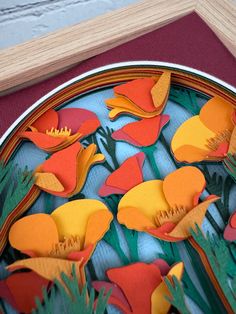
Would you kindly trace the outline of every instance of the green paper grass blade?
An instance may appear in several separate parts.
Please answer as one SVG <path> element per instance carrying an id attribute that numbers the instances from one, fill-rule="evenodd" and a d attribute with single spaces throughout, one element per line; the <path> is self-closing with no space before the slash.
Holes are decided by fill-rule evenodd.
<path id="1" fill-rule="evenodd" d="M 173 285 L 171 282 L 167 277 L 164 279 L 169 291 L 171 295 L 171 297 L 165 296 L 166 300 L 172 304 L 181 314 L 190 314 L 190 313 L 185 303 L 183 289 L 179 280 L 174 276 L 173 277 Z"/>
<path id="2" fill-rule="evenodd" d="M 236 300 L 230 284 L 230 279 L 228 275 L 232 266 L 231 255 L 226 242 L 218 237 L 217 236 L 211 237 L 208 232 L 206 238 L 203 234 L 200 228 L 196 225 L 196 230 L 191 230 L 191 233 L 194 239 L 197 243 L 204 251 L 207 257 L 209 263 L 220 286 L 233 311 L 236 312 Z M 234 282 L 234 275 L 232 282 Z"/>
<path id="3" fill-rule="evenodd" d="M 129 264 L 129 260 L 123 251 L 120 245 L 120 241 L 118 235 L 118 233 L 115 226 L 114 221 L 113 221 L 110 226 L 110 230 L 104 235 L 103 240 L 112 247 L 119 257 L 121 261 L 124 265 L 128 265 Z"/>
<path id="4" fill-rule="evenodd" d="M 182 281 L 184 289 L 184 293 L 197 304 L 200 309 L 204 312 L 206 311 L 209 314 L 213 314 L 213 312 L 209 306 L 205 301 L 192 281 L 191 278 L 186 270 L 184 270 Z M 179 253 L 178 246 L 176 243 L 169 242 L 158 240 L 158 241 L 161 245 L 162 249 L 164 253 L 163 254 L 159 254 L 159 258 L 161 258 L 165 260 L 169 265 L 172 265 L 176 263 L 181 261 L 181 258 Z"/>
<path id="5" fill-rule="evenodd" d="M 171 86 L 169 97 L 169 99 L 175 102 L 186 109 L 187 110 L 193 115 L 198 115 L 200 111 L 200 108 L 197 101 L 197 93 L 193 90 L 188 89 L 178 86 Z"/>
<path id="6" fill-rule="evenodd" d="M 58 300 L 60 300 L 60 314 L 68 314 L 66 313 L 75 314 L 104 314 L 111 291 L 104 295 L 104 290 L 101 290 L 98 295 L 96 309 L 94 310 L 95 293 L 94 289 L 91 289 L 90 292 L 89 300 L 87 300 L 87 285 L 84 286 L 80 293 L 78 282 L 75 271 L 75 265 L 73 265 L 72 270 L 72 275 L 73 276 L 69 277 L 62 272 L 61 277 L 65 285 L 65 287 L 57 280 L 55 280 L 54 285 L 51 289 L 49 295 L 44 288 L 43 293 L 44 300 L 42 304 L 38 298 L 35 299 L 36 305 L 36 309 L 33 310 L 32 313 L 37 314 L 52 314 L 58 312 Z"/>
<path id="7" fill-rule="evenodd" d="M 130 253 L 130 258 L 132 263 L 138 262 L 139 261 L 138 246 L 138 232 L 137 232 L 133 230 L 128 229 L 124 226 L 122 226 L 122 229 L 124 233 L 126 241 L 127 242 Z"/>
<path id="8" fill-rule="evenodd" d="M 34 182 L 32 175 L 27 169 L 26 167 L 24 171 L 20 170 L 16 171 L 17 170 L 10 161 L 5 167 L 2 161 L 0 164 L 0 189 L 1 197 L 3 198 L 3 202 L 1 210 L 0 223 L 0 229 L 4 223 L 8 216 L 23 199 L 27 194 L 31 188 Z M 3 194 L 6 189 L 6 193 L 4 196 Z"/>

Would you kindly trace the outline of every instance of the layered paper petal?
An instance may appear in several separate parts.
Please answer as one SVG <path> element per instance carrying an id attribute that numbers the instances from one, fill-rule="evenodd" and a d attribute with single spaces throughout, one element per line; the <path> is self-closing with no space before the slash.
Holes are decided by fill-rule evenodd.
<path id="1" fill-rule="evenodd" d="M 199 169 L 195 167 L 188 166 L 186 167 L 182 167 L 166 176 L 163 182 L 163 191 L 166 199 L 171 208 L 182 207 L 190 211 L 194 206 L 198 204 L 199 197 L 205 188 L 206 183 L 205 178 L 203 174 Z"/>
<path id="2" fill-rule="evenodd" d="M 117 218 L 120 223 L 125 225 L 129 229 L 146 232 L 153 236 L 166 241 L 174 242 L 183 240 L 191 235 L 189 230 L 195 226 L 195 224 L 201 225 L 205 216 L 206 211 L 209 205 L 219 199 L 219 196 L 211 195 L 203 202 L 198 204 L 200 196 L 204 189 L 206 184 L 204 176 L 200 170 L 195 167 L 188 166 L 179 169 L 169 174 L 164 180 L 153 180 L 144 182 L 133 188 L 124 195 L 118 205 L 118 211 Z"/>
<path id="3" fill-rule="evenodd" d="M 100 122 L 96 114 L 88 110 L 79 108 L 67 108 L 58 111 L 59 121 L 59 129 L 63 128 L 66 126 L 71 129 L 72 134 L 76 133 L 80 133 L 83 138 L 95 132 L 100 125 Z"/>
<path id="4" fill-rule="evenodd" d="M 40 213 L 38 214 L 30 215 L 22 218 L 16 221 L 12 226 L 9 232 L 9 241 L 12 247 L 16 248 L 18 250 L 24 252 L 28 251 L 32 251 L 39 256 L 45 256 L 51 251 L 53 246 L 59 241 L 59 237 L 56 224 L 50 215 Z"/>
<path id="5" fill-rule="evenodd" d="M 39 132 L 46 132 L 46 130 L 49 130 L 53 128 L 57 128 L 58 126 L 58 114 L 55 110 L 51 109 L 49 109 L 36 120 L 31 126 Z"/>
<path id="6" fill-rule="evenodd" d="M 90 167 L 96 163 L 104 161 L 104 155 L 100 154 L 95 154 L 96 150 L 96 145 L 94 144 L 89 145 L 85 150 L 80 143 L 77 142 L 67 148 L 60 151 L 54 154 L 36 169 L 36 179 L 35 184 L 47 192 L 54 195 L 62 197 L 70 197 L 75 194 L 79 193 L 82 188 L 84 184 L 89 171 Z M 50 174 L 51 172 L 52 176 L 51 177 L 55 176 L 53 183 L 49 180 L 45 182 L 45 173 Z M 58 180 L 63 188 L 63 189 L 59 187 Z"/>
<path id="7" fill-rule="evenodd" d="M 172 150 L 175 157 L 178 161 L 190 162 L 198 162 L 203 160 L 214 161 L 222 160 L 226 155 L 229 149 L 231 135 L 233 131 L 234 127 L 233 117 L 235 110 L 232 104 L 217 96 L 209 100 L 202 108 L 199 115 L 194 116 L 183 123 L 177 130 L 172 140 L 171 145 Z"/>
<path id="8" fill-rule="evenodd" d="M 153 314 L 158 313 L 163 314 L 168 313 L 169 310 L 171 305 L 166 299 L 166 296 L 171 297 L 169 290 L 165 282 L 163 280 L 162 283 L 156 288 L 152 294 L 151 300 L 152 306 L 151 313 Z M 167 275 L 167 276 L 170 280 L 174 275 L 178 280 L 181 280 L 183 273 L 184 269 L 184 265 L 182 262 L 175 264 L 170 270 Z"/>
<path id="9" fill-rule="evenodd" d="M 112 110 L 110 111 L 109 116 L 111 119 L 115 119 L 117 117 L 121 114 L 130 114 L 142 118 L 151 118 L 161 113 L 164 108 L 168 98 L 170 86 L 170 82 L 171 72 L 163 72 L 163 73 L 156 82 L 156 78 L 145 78 L 137 79 L 115 87 L 114 90 L 116 98 L 108 99 L 106 101 L 107 107 Z"/>
<path id="10" fill-rule="evenodd" d="M 201 161 L 200 157 L 206 158 L 209 153 L 210 153 L 210 149 L 207 145 L 209 139 L 215 137 L 216 134 L 209 129 L 203 124 L 198 116 L 194 116 L 183 123 L 177 130 L 172 139 L 171 144 L 171 148 L 176 158 L 175 152 L 184 146 L 194 147 L 194 149 L 188 150 L 188 155 L 182 155 L 178 154 L 178 160 L 181 161 L 192 162 L 197 161 Z"/>
<path id="11" fill-rule="evenodd" d="M 99 191 L 99 195 L 103 197 L 113 194 L 125 194 L 129 190 L 143 181 L 142 168 L 144 161 L 145 157 L 144 153 L 141 152 L 125 160 L 120 167 L 109 175 L 105 182 L 102 186 Z"/>
<path id="12" fill-rule="evenodd" d="M 195 230 L 196 225 L 201 226 L 207 210 L 210 204 L 218 200 L 220 198 L 212 195 L 210 198 L 199 204 L 186 214 L 169 234 L 171 237 L 178 238 L 186 238 L 190 236 L 190 230 L 191 228 Z"/>
<path id="13" fill-rule="evenodd" d="M 217 134 L 221 133 L 226 130 L 232 131 L 234 127 L 234 125 L 232 119 L 233 114 L 235 109 L 234 109 L 233 105 L 222 98 L 218 96 L 216 96 L 209 100 L 202 108 L 199 115 L 201 120 L 204 125 L 212 131 Z"/>
<path id="14" fill-rule="evenodd" d="M 76 261 L 76 262 L 63 259 L 48 257 L 36 257 L 34 258 L 25 259 L 17 261 L 7 267 L 8 271 L 13 271 L 18 269 L 22 269 L 26 268 L 31 270 L 40 276 L 50 281 L 54 281 L 56 278 L 64 287 L 65 284 L 61 277 L 61 273 L 64 272 L 70 278 L 72 271 L 72 266 L 75 265 L 75 271 L 80 285 L 84 283 L 81 282 L 81 265 L 82 261 Z"/>
<path id="15" fill-rule="evenodd" d="M 123 96 L 127 98 L 130 101 L 137 107 L 141 109 L 146 112 L 153 112 L 155 109 L 152 98 L 151 91 L 154 86 L 157 82 L 152 78 L 143 78 L 139 79 L 133 80 L 124 84 L 114 87 L 114 91 L 116 95 Z"/>
<path id="16" fill-rule="evenodd" d="M 37 147 L 50 153 L 54 153 L 55 152 L 63 149 L 69 146 L 78 140 L 83 138 L 87 136 L 96 131 L 99 126 L 100 128 L 100 122 L 97 117 L 96 114 L 88 110 L 79 108 L 68 108 L 57 111 L 51 109 L 49 110 L 41 116 L 29 127 L 31 131 L 22 132 L 20 136 L 29 140 L 33 142 Z"/>
<path id="17" fill-rule="evenodd" d="M 150 180 L 152 181 L 147 181 L 140 184 L 135 187 L 126 193 L 122 198 L 119 203 L 118 208 L 118 221 L 119 219 L 119 211 L 124 208 L 136 208 L 142 213 L 155 225 L 155 218 L 158 211 L 163 211 L 168 210 L 169 206 L 165 198 L 163 191 L 163 181 L 159 180 Z"/>
<path id="18" fill-rule="evenodd" d="M 132 309 L 132 313 L 143 314 L 150 313 L 151 309 L 151 295 L 155 288 L 162 282 L 160 270 L 154 265 L 152 264 L 138 263 L 133 264 L 119 268 L 114 268 L 107 271 L 107 275 L 110 281 L 114 282 L 116 284 L 121 288 L 129 303 Z M 135 288 L 136 293 L 133 292 Z"/>
<path id="19" fill-rule="evenodd" d="M 127 124 L 123 127 L 117 131 L 113 132 L 112 137 L 113 139 L 127 142 L 131 144 L 139 147 L 143 147 L 153 145 L 157 141 L 162 129 L 169 121 L 169 115 L 161 115 L 148 119 L 143 119 L 139 121 Z"/>
<path id="20" fill-rule="evenodd" d="M 159 266 L 165 269 L 165 274 L 171 281 L 172 275 L 181 280 L 184 266 L 182 262 L 175 264 L 171 269 L 165 261 L 159 260 L 150 264 L 146 264 L 141 262 L 122 267 L 109 269 L 107 272 L 107 276 L 112 283 L 101 281 L 93 282 L 93 287 L 98 291 L 105 288 L 105 294 L 112 288 L 112 292 L 108 302 L 123 311 L 121 313 L 130 314 L 140 314 L 153 313 L 151 314 L 161 313 L 166 314 L 170 308 L 171 304 L 165 300 L 165 296 L 169 295 L 169 291 L 163 280 Z"/>
<path id="21" fill-rule="evenodd" d="M 7 278 L 1 281 L 0 282 L 0 298 L 5 300 L 14 308 L 20 313 L 30 313 L 36 307 L 35 300 L 36 296 L 41 302 L 43 299 L 43 288 L 48 288 L 49 281 L 45 279 L 33 272 L 23 272 L 21 273 L 16 273 L 11 275 Z"/>
<path id="22" fill-rule="evenodd" d="M 96 244 L 103 236 L 108 229 L 109 229 L 110 223 L 113 217 L 107 207 L 101 201 L 90 199 L 83 199 L 81 200 L 77 200 L 66 203 L 58 208 L 52 212 L 51 216 L 55 222 L 57 226 L 60 238 L 62 241 L 65 237 L 74 236 L 79 236 L 81 243 L 82 248 L 90 244 Z"/>

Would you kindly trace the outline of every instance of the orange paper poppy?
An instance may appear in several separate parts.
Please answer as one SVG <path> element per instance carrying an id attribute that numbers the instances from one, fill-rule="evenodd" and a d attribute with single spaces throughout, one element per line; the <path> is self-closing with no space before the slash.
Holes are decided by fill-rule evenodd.
<path id="1" fill-rule="evenodd" d="M 192 163 L 192 162 L 209 161 L 221 161 L 225 159 L 228 153 L 235 155 L 236 151 L 236 130 L 235 126 L 236 122 L 235 117 L 235 109 L 232 104 L 219 97 L 214 97 L 207 102 L 202 108 L 199 115 L 194 116 L 183 123 L 177 130 L 172 140 L 171 145 L 172 150 L 175 157 L 178 161 Z"/>
<path id="2" fill-rule="evenodd" d="M 113 217 L 111 213 L 103 203 L 97 200 L 87 199 L 77 200 L 66 203 L 53 211 L 51 215 L 45 214 L 35 214 L 24 217 L 14 223 L 9 232 L 9 241 L 11 246 L 30 256 L 30 258 L 16 261 L 6 268 L 11 271 L 22 268 L 28 268 L 47 280 L 52 281 L 56 278 L 63 284 L 61 277 L 62 272 L 69 276 L 71 275 L 72 265 L 75 264 L 75 270 L 81 286 L 85 283 L 84 266 L 88 261 L 98 242 L 108 230 Z"/>
<path id="3" fill-rule="evenodd" d="M 146 314 L 167 313 L 171 305 L 164 297 L 170 295 L 164 279 L 166 277 L 171 280 L 172 276 L 176 276 L 180 281 L 183 273 L 183 263 L 181 262 L 176 264 L 171 267 L 162 259 L 159 259 L 150 264 L 143 263 L 141 262 L 118 268 L 112 268 L 107 271 L 107 276 L 110 282 L 102 281 L 97 281 L 93 282 L 93 287 L 98 291 L 104 288 L 106 293 L 112 288 L 112 292 L 108 302 L 108 303 L 113 305 L 120 309 L 125 314 Z"/>
<path id="4" fill-rule="evenodd" d="M 200 204 L 199 198 L 204 189 L 206 184 L 204 176 L 200 170 L 191 166 L 181 168 L 171 173 L 163 180 L 153 180 L 144 182 L 135 187 L 125 194 L 118 205 L 118 213 L 117 218 L 120 223 L 126 225 L 127 228 L 145 232 L 153 236 L 163 240 L 175 242 L 188 238 L 190 235 L 190 229 L 195 228 L 195 224 L 201 225 L 208 207 L 213 202 L 220 198 L 212 194 Z"/>
<path id="5" fill-rule="evenodd" d="M 35 184 L 45 191 L 51 194 L 62 197 L 70 197 L 80 192 L 84 184 L 90 168 L 95 164 L 104 161 L 105 157 L 101 154 L 96 154 L 96 150 L 97 148 L 95 144 L 90 145 L 85 149 L 78 141 L 70 146 L 60 151 L 55 153 L 48 159 L 43 162 L 35 171 L 35 177 L 36 179 Z"/>
<path id="6" fill-rule="evenodd" d="M 26 131 L 21 133 L 20 136 L 24 138 L 28 139 L 41 149 L 51 153 L 55 152 L 67 147 L 76 141 L 81 139 L 87 136 L 96 131 L 99 126 L 100 128 L 100 122 L 97 117 L 96 114 L 88 110 L 79 108 L 68 108 L 57 111 L 50 109 L 46 112 L 39 118 L 30 126 L 31 131 Z"/>
<path id="7" fill-rule="evenodd" d="M 158 79 L 154 78 L 145 78 L 137 79 L 121 85 L 114 87 L 115 98 L 107 99 L 106 102 L 108 108 L 112 109 L 109 114 L 110 119 L 114 119 L 123 114 L 128 114 L 142 118 L 151 118 L 161 113 L 166 105 L 169 93 L 170 88 L 171 72 L 165 71 Z"/>

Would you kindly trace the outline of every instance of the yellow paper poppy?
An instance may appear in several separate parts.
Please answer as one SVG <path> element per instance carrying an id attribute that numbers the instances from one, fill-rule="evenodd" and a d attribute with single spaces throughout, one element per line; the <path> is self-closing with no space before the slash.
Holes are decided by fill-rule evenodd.
<path id="1" fill-rule="evenodd" d="M 179 169 L 171 173 L 163 180 L 153 180 L 141 183 L 126 193 L 122 198 L 118 206 L 118 221 L 130 229 L 146 232 L 158 238 L 169 241 L 179 241 L 190 236 L 190 228 L 194 228 L 196 223 L 201 225 L 208 207 L 212 202 L 216 201 L 219 197 L 212 195 L 199 204 L 199 198 L 204 189 L 206 184 L 204 176 L 200 170 L 195 167 L 187 166 Z"/>

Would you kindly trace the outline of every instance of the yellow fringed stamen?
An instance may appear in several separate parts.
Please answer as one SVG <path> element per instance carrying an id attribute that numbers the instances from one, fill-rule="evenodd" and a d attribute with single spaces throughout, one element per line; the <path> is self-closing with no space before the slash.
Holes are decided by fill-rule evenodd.
<path id="1" fill-rule="evenodd" d="M 79 236 L 71 236 L 67 238 L 65 237 L 63 242 L 59 242 L 55 244 L 49 254 L 50 257 L 61 258 L 65 258 L 69 255 L 68 254 L 74 251 L 80 251 L 81 246 L 81 242 Z"/>
<path id="2" fill-rule="evenodd" d="M 61 128 L 59 131 L 59 129 L 51 128 L 51 130 L 46 130 L 46 134 L 51 136 L 58 137 L 69 137 L 71 134 L 71 129 L 68 129 L 66 126 L 65 128 Z"/>
<path id="3" fill-rule="evenodd" d="M 231 134 L 232 132 L 228 130 L 224 130 L 223 132 L 216 135 L 215 137 L 208 139 L 207 147 L 211 150 L 214 151 L 216 151 L 221 143 L 226 142 L 230 143 Z"/>
<path id="4" fill-rule="evenodd" d="M 187 209 L 182 206 L 174 207 L 176 208 L 171 208 L 167 210 L 158 211 L 157 216 L 156 214 L 155 221 L 157 226 L 160 226 L 167 222 L 177 223 L 178 222 L 188 213 Z"/>

